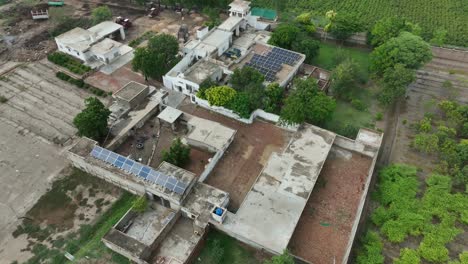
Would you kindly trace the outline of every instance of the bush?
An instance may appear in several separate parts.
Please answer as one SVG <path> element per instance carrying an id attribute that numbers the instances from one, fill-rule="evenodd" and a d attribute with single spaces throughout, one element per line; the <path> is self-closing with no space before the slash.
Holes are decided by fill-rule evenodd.
<path id="1" fill-rule="evenodd" d="M 377 121 L 381 121 L 383 118 L 383 113 L 382 112 L 378 112 L 375 117 L 376 122 Z"/>
<path id="2" fill-rule="evenodd" d="M 190 159 L 190 147 L 185 145 L 182 143 L 180 138 L 178 138 L 173 141 L 169 150 L 168 151 L 164 150 L 162 152 L 162 160 L 170 163 L 176 166 L 180 167 L 186 164 Z"/>
<path id="3" fill-rule="evenodd" d="M 226 86 L 216 86 L 218 87 L 213 87 L 206 90 L 205 94 L 207 99 L 210 104 L 210 105 L 219 106 L 227 106 L 236 96 L 237 92 L 233 88 Z"/>
<path id="4" fill-rule="evenodd" d="M 8 100 L 8 98 L 4 97 L 6 96 L 0 95 L 0 103 L 6 103 Z"/>
<path id="5" fill-rule="evenodd" d="M 99 89 L 91 86 L 83 81 L 82 79 L 75 79 L 72 77 L 62 72 L 57 72 L 56 75 L 56 77 L 62 80 L 70 83 L 80 88 L 87 89 L 92 93 L 99 96 L 106 97 L 108 94 L 102 90 Z"/>
<path id="6" fill-rule="evenodd" d="M 145 194 L 134 201 L 132 209 L 133 210 L 139 213 L 143 213 L 147 210 L 148 206 L 148 201 Z"/>
<path id="7" fill-rule="evenodd" d="M 400 251 L 400 258 L 396 259 L 394 262 L 394 264 L 417 264 L 421 263 L 421 261 L 418 252 L 412 249 L 406 248 L 405 248 Z"/>
<path id="8" fill-rule="evenodd" d="M 365 105 L 361 100 L 357 99 L 352 99 L 351 102 L 351 104 L 356 110 L 361 111 L 366 111 L 367 109 L 366 103 Z"/>
<path id="9" fill-rule="evenodd" d="M 380 237 L 377 232 L 368 231 L 362 241 L 362 245 L 357 255 L 356 263 L 361 264 L 380 264 L 384 263 L 384 256 L 382 255 L 383 245 Z"/>
<path id="10" fill-rule="evenodd" d="M 66 68 L 72 72 L 80 75 L 84 74 L 92 70 L 91 68 L 85 65 L 84 65 L 79 61 L 66 54 L 58 52 L 55 52 L 48 55 L 48 60 L 55 64 L 63 67 Z"/>

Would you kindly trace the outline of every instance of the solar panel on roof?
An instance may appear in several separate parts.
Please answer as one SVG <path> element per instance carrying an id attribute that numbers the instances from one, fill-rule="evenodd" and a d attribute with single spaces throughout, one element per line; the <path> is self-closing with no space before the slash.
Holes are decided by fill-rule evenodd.
<path id="1" fill-rule="evenodd" d="M 184 194 L 187 185 L 179 181 L 175 178 L 167 176 L 149 167 L 115 153 L 106 149 L 102 148 L 98 146 L 94 146 L 90 154 L 93 158 L 99 159 L 107 163 L 122 169 L 136 176 L 141 177 L 150 182 L 164 187 L 170 190 L 179 194 Z"/>

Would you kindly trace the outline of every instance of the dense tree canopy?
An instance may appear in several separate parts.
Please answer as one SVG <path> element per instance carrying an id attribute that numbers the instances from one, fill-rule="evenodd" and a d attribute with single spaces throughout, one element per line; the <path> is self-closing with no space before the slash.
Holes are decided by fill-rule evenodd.
<path id="1" fill-rule="evenodd" d="M 314 124 L 321 124 L 328 120 L 330 120 L 336 107 L 336 101 L 319 90 L 317 84 L 313 79 L 302 80 L 297 78 L 294 83 L 295 87 L 294 89 L 286 99 L 280 116 L 282 121 L 287 124 L 300 124 L 304 122 L 308 122 Z"/>
<path id="2" fill-rule="evenodd" d="M 160 34 L 149 39 L 147 47 L 143 47 L 135 49 L 135 55 L 132 64 L 134 70 L 142 72 L 146 79 L 149 77 L 156 79 L 161 79 L 163 75 L 167 73 L 178 61 L 179 59 L 177 55 L 179 48 L 178 41 L 174 36 L 166 34 Z"/>
<path id="3" fill-rule="evenodd" d="M 415 35 L 420 35 L 420 28 L 416 25 L 409 22 L 404 19 L 397 17 L 387 17 L 389 18 L 384 18 L 378 21 L 374 26 L 368 36 L 371 44 L 375 47 L 379 46 L 387 41 L 392 38 L 397 37 L 404 31 L 413 33 Z"/>
<path id="4" fill-rule="evenodd" d="M 405 95 L 407 86 L 412 83 L 415 79 L 415 70 L 406 68 L 401 64 L 396 64 L 394 67 L 386 69 L 383 74 L 382 81 L 382 92 L 379 97 L 380 102 L 387 106 L 399 98 L 403 97 Z"/>
<path id="5" fill-rule="evenodd" d="M 311 64 L 314 58 L 318 55 L 320 47 L 319 45 L 319 41 L 308 38 L 303 38 L 302 40 L 296 41 L 292 44 L 292 50 L 303 54 L 307 56 L 305 62 Z"/>
<path id="6" fill-rule="evenodd" d="M 108 118 L 111 112 L 104 106 L 100 100 L 95 97 L 90 97 L 85 100 L 85 109 L 74 118 L 73 123 L 77 128 L 79 135 L 98 140 L 102 138 L 107 135 L 108 129 L 107 124 Z"/>
<path id="7" fill-rule="evenodd" d="M 101 6 L 92 10 L 92 18 L 93 24 L 97 24 L 103 22 L 103 21 L 112 20 L 112 13 L 108 6 Z"/>
<path id="8" fill-rule="evenodd" d="M 347 39 L 354 34 L 360 32 L 364 30 L 363 24 L 362 23 L 357 15 L 352 13 L 338 12 L 329 25 L 328 30 L 332 36 L 339 40 L 343 41 Z"/>
<path id="9" fill-rule="evenodd" d="M 296 26 L 292 24 L 287 23 L 283 23 L 278 26 L 272 34 L 270 39 L 268 42 L 269 44 L 277 46 L 286 49 L 291 49 L 293 44 L 297 39 L 298 35 L 301 33 L 299 28 Z"/>
<path id="10" fill-rule="evenodd" d="M 359 85 L 363 80 L 361 69 L 360 69 L 358 64 L 352 59 L 347 59 L 339 64 L 333 71 L 331 77 L 331 89 L 335 97 L 346 99 L 350 99 L 353 91 L 358 88 Z"/>
<path id="11" fill-rule="evenodd" d="M 413 69 L 417 69 L 427 62 L 431 60 L 432 56 L 431 46 L 419 37 L 408 32 L 402 32 L 398 37 L 392 38 L 375 49 L 374 50 L 371 55 L 371 69 L 380 77 L 387 69 L 395 67 L 396 64 L 401 64 L 406 68 Z"/>

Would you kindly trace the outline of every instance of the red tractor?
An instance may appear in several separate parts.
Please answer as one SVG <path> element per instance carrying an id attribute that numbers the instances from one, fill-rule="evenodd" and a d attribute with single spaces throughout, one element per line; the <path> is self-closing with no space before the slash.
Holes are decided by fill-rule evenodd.
<path id="1" fill-rule="evenodd" d="M 120 16 L 116 18 L 115 23 L 122 25 L 125 28 L 123 29 L 128 29 L 132 26 L 132 22 L 127 18 L 124 18 Z"/>

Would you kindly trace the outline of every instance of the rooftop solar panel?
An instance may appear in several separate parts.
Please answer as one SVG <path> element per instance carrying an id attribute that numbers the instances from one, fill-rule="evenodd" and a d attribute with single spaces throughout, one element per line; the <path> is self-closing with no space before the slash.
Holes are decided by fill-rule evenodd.
<path id="1" fill-rule="evenodd" d="M 152 183 L 157 184 L 166 188 L 178 194 L 183 194 L 186 188 L 186 184 L 180 181 L 175 178 L 167 176 L 149 167 L 113 152 L 98 146 L 95 146 L 90 153 L 90 156 L 105 162 L 119 168 L 124 170 L 134 175 L 142 178 Z"/>

